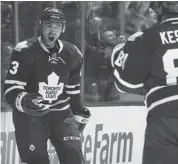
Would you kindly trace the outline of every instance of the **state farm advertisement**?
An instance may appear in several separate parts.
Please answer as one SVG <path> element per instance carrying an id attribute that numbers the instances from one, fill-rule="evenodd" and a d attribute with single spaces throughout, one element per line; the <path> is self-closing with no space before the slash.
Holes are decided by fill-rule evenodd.
<path id="1" fill-rule="evenodd" d="M 145 107 L 141 106 L 121 106 L 119 107 L 96 107 L 88 108 L 91 110 L 92 116 L 83 133 L 81 136 L 82 146 L 84 157 L 86 164 L 141 164 L 142 154 L 144 139 L 144 132 L 146 125 L 146 119 L 147 111 Z M 1 164 L 21 164 L 19 157 L 15 140 L 14 132 L 14 128 L 12 122 L 12 116 L 10 111 L 6 113 L 1 113 L 1 152 L 0 156 Z M 54 148 L 50 142 L 48 142 L 48 152 L 51 164 L 59 164 L 57 155 Z"/>

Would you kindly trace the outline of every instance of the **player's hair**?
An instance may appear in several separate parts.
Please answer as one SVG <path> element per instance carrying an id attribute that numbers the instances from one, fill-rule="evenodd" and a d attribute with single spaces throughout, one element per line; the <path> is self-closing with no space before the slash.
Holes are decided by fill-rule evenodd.
<path id="1" fill-rule="evenodd" d="M 135 2 L 133 1 L 131 2 L 126 4 L 125 12 L 128 13 L 136 13 L 138 15 L 143 15 L 148 8 L 149 8 L 150 4 L 150 2 L 146 1 L 139 1 Z"/>
<path id="2" fill-rule="evenodd" d="M 127 5 L 125 9 L 126 10 L 125 13 L 125 33 L 128 37 L 129 36 L 133 34 L 138 31 L 141 31 L 147 28 L 149 28 L 148 21 L 146 17 L 144 16 L 145 12 L 149 9 L 150 3 L 151 2 L 147 2 L 139 1 L 137 2 L 132 2 L 128 4 Z"/>

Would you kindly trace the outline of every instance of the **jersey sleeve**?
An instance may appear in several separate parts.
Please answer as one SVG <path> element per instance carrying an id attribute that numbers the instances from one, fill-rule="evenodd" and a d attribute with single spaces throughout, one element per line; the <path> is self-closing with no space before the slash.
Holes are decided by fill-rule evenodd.
<path id="1" fill-rule="evenodd" d="M 112 63 L 114 79 L 116 87 L 120 92 L 125 93 L 129 92 L 131 93 L 142 94 L 143 91 L 144 81 L 147 76 L 149 72 L 150 62 L 150 47 L 147 40 L 142 32 L 139 32 L 130 37 L 127 42 L 119 45 L 115 47 L 112 53 L 111 61 Z"/>
<path id="2" fill-rule="evenodd" d="M 68 82 L 65 86 L 65 90 L 66 92 L 70 97 L 70 105 L 73 112 L 74 113 L 79 112 L 84 109 L 81 103 L 80 86 L 81 75 L 81 71 L 83 60 L 82 55 L 78 48 L 74 46 L 71 52 L 73 53 L 71 63 L 71 70 L 69 76 Z"/>
<path id="3" fill-rule="evenodd" d="M 71 60 L 71 67 L 69 75 L 68 83 L 65 86 L 66 93 L 70 95 L 80 94 L 80 83 L 81 75 L 81 71 L 83 60 L 81 53 L 77 47 L 73 47 L 72 53 L 73 53 Z"/>
<path id="4" fill-rule="evenodd" d="M 4 94 L 6 98 L 8 103 L 11 105 L 13 105 L 14 102 L 16 97 L 20 92 L 25 91 L 25 87 L 26 87 L 29 74 L 30 68 L 29 64 L 25 56 L 27 56 L 26 55 L 22 49 L 25 48 L 25 45 L 21 45 L 17 44 L 17 45 L 14 49 L 13 53 L 12 54 L 11 60 L 6 78 L 5 82 L 4 83 Z"/>

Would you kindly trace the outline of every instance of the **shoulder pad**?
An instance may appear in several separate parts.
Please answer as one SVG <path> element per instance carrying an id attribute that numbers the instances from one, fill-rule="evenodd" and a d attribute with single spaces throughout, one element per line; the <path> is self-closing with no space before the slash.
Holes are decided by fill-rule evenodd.
<path id="1" fill-rule="evenodd" d="M 143 32 L 139 31 L 140 32 L 137 32 L 132 35 L 128 38 L 128 41 L 135 41 L 135 39 L 143 35 Z"/>
<path id="2" fill-rule="evenodd" d="M 27 48 L 28 47 L 27 43 L 29 42 L 26 41 L 24 41 L 19 43 L 15 46 L 14 50 L 20 52 L 22 52 L 20 51 L 24 48 Z"/>

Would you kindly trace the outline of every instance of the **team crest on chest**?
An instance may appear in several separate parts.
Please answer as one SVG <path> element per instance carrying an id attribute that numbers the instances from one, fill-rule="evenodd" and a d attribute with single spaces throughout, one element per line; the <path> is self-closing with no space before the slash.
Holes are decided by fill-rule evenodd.
<path id="1" fill-rule="evenodd" d="M 45 101 L 46 100 L 50 102 L 48 103 L 53 103 L 51 102 L 57 100 L 59 95 L 63 93 L 64 85 L 65 84 L 60 82 L 59 84 L 59 76 L 54 72 L 52 72 L 47 78 L 47 84 L 44 82 L 40 82 L 39 85 L 39 89 L 38 93 L 42 95 Z"/>
<path id="2" fill-rule="evenodd" d="M 49 56 L 49 58 L 48 62 L 52 63 L 53 64 L 57 64 L 58 62 L 58 60 L 57 53 L 52 53 L 52 56 Z"/>
<path id="3" fill-rule="evenodd" d="M 66 64 L 64 60 L 60 57 L 59 58 L 58 53 L 52 53 L 51 57 L 50 55 L 48 61 L 48 62 L 52 64 L 56 64 L 60 61 L 64 64 Z"/>

